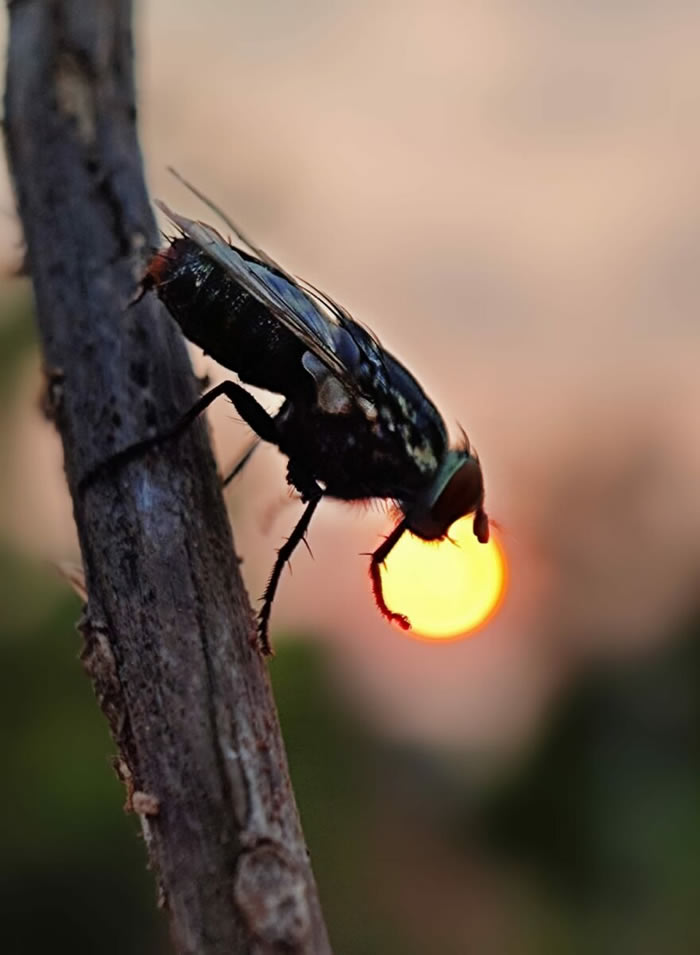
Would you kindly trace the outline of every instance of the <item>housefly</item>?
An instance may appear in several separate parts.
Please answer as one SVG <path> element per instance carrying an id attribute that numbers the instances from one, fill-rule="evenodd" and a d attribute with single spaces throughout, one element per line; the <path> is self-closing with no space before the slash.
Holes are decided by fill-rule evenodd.
<path id="1" fill-rule="evenodd" d="M 383 616 L 407 629 L 408 618 L 385 605 L 379 568 L 405 531 L 431 542 L 445 537 L 454 520 L 473 514 L 473 533 L 482 544 L 489 540 L 489 523 L 484 508 L 484 484 L 480 463 L 465 434 L 455 448 L 449 446 L 446 427 L 438 410 L 409 371 L 339 304 L 310 285 L 293 277 L 254 244 L 214 205 L 193 189 L 226 223 L 235 238 L 235 245 L 205 223 L 188 219 L 158 204 L 180 233 L 152 258 L 142 282 L 141 295 L 153 289 L 186 336 L 244 383 L 284 396 L 279 412 L 270 415 L 240 383 L 226 380 L 205 393 L 168 434 L 143 441 L 116 456 L 123 459 L 181 431 L 218 397 L 225 395 L 260 439 L 276 446 L 287 457 L 287 480 L 305 502 L 305 511 L 278 553 L 263 598 L 257 624 L 262 652 L 269 653 L 268 627 L 273 599 L 284 566 L 304 537 L 322 497 L 353 501 L 379 498 L 392 503 L 399 518 L 395 528 L 370 557 L 370 574 L 375 601 Z"/>

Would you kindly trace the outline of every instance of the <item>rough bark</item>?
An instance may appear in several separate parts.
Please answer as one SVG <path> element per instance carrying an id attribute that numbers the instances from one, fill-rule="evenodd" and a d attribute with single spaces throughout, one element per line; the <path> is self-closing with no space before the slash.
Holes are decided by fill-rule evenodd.
<path id="1" fill-rule="evenodd" d="M 111 453 L 172 423 L 196 396 L 195 382 L 180 335 L 152 295 L 129 307 L 147 253 L 159 242 L 144 183 L 137 137 L 132 65 L 131 8 L 129 0 L 9 0 L 10 29 L 5 110 L 7 148 L 25 235 L 53 415 L 61 435 L 89 595 L 81 626 L 85 639 L 83 659 L 118 747 L 118 769 L 127 786 L 129 807 L 140 814 L 163 905 L 169 914 L 175 947 L 179 953 L 325 953 L 330 951 L 299 822 L 267 675 L 257 648 L 252 615 L 236 563 L 231 534 L 205 429 L 199 424 L 178 440 L 77 492 L 79 478 Z"/>

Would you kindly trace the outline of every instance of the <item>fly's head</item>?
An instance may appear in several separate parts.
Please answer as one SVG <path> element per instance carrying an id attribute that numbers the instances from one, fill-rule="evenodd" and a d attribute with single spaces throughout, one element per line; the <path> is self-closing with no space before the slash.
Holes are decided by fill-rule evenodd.
<path id="1" fill-rule="evenodd" d="M 426 491 L 412 502 L 403 504 L 406 526 L 411 533 L 425 540 L 437 540 L 445 537 L 450 526 L 457 520 L 470 514 L 474 514 L 473 531 L 480 543 L 487 543 L 489 539 L 489 522 L 484 507 L 484 485 L 482 469 L 478 457 L 468 445 L 464 449 L 449 449 Z"/>

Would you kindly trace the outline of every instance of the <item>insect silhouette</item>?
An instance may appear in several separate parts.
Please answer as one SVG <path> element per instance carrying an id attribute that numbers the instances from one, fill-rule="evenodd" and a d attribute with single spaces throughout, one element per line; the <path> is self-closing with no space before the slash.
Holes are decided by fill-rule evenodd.
<path id="1" fill-rule="evenodd" d="M 182 431 L 219 396 L 225 395 L 260 439 L 276 446 L 288 460 L 287 481 L 301 496 L 306 509 L 277 555 L 257 619 L 261 651 L 270 653 L 268 629 L 272 604 L 284 565 L 305 536 L 315 510 L 323 497 L 352 501 L 377 498 L 392 502 L 398 516 L 397 525 L 370 557 L 370 574 L 375 601 L 383 616 L 407 629 L 408 618 L 385 605 L 379 568 L 405 531 L 431 542 L 445 537 L 454 520 L 473 513 L 473 532 L 482 544 L 489 540 L 489 522 L 484 509 L 484 485 L 481 465 L 464 432 L 459 445 L 450 448 L 446 428 L 440 413 L 408 370 L 341 306 L 309 284 L 295 278 L 247 239 L 227 216 L 196 189 L 184 183 L 226 223 L 238 244 L 227 241 L 214 228 L 171 211 L 162 203 L 157 204 L 181 233 L 151 259 L 141 286 L 141 295 L 154 290 L 185 335 L 244 383 L 284 396 L 280 410 L 271 416 L 239 382 L 225 380 L 203 395 L 170 432 L 131 446 L 111 459 L 126 458 Z M 250 457 L 252 446 L 235 473 Z"/>

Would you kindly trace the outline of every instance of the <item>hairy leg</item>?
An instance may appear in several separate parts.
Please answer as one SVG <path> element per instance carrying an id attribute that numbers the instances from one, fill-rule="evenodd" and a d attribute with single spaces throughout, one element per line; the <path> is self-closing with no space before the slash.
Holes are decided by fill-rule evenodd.
<path id="1" fill-rule="evenodd" d="M 405 522 L 401 521 L 384 541 L 371 555 L 370 572 L 374 597 L 379 610 L 390 622 L 396 622 L 405 630 L 410 629 L 410 622 L 405 615 L 392 611 L 385 603 L 382 587 L 380 568 L 399 539 L 406 530 Z"/>
<path id="2" fill-rule="evenodd" d="M 300 519 L 297 523 L 288 539 L 279 550 L 274 566 L 262 599 L 263 603 L 258 618 L 258 630 L 261 649 L 264 654 L 271 654 L 268 633 L 268 627 L 272 604 L 284 565 L 288 562 L 295 549 L 303 540 L 315 510 L 323 497 L 323 489 L 314 481 L 299 489 L 307 505 Z"/>
<path id="3" fill-rule="evenodd" d="M 229 398 L 240 415 L 262 440 L 277 444 L 278 434 L 275 420 L 246 389 L 232 381 L 224 381 L 217 385 L 199 399 L 180 419 L 171 429 L 154 436 L 135 443 L 111 456 L 84 475 L 79 484 L 79 490 L 83 491 L 98 479 L 114 469 L 121 467 L 150 450 L 176 438 L 189 428 L 196 418 L 215 400 L 222 395 Z"/>

